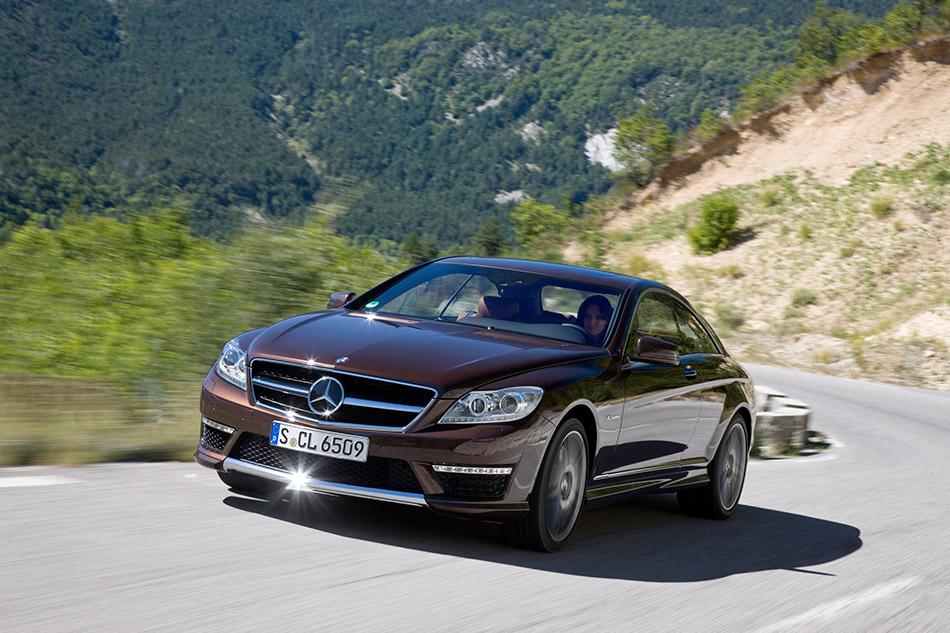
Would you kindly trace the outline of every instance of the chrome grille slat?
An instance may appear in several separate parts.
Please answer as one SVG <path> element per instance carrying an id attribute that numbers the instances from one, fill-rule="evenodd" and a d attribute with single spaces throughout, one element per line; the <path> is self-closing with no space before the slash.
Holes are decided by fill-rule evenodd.
<path id="1" fill-rule="evenodd" d="M 347 372 L 266 359 L 254 359 L 251 363 L 251 377 L 252 397 L 258 406 L 283 414 L 291 413 L 295 418 L 312 422 L 324 426 L 370 428 L 393 430 L 404 430 L 416 421 L 434 401 L 437 394 L 436 390 L 429 387 Z M 344 386 L 345 398 L 339 409 L 326 418 L 313 412 L 309 404 L 310 385 L 324 376 L 333 376 Z"/>
<path id="2" fill-rule="evenodd" d="M 418 413 L 422 411 L 424 407 L 416 407 L 396 404 L 352 398 L 348 397 L 344 399 L 344 405 L 355 406 L 367 408 L 385 409 L 409 413 Z"/>
<path id="3" fill-rule="evenodd" d="M 303 397 L 307 397 L 309 394 L 309 389 L 304 387 L 296 387 L 290 384 L 269 379 L 261 378 L 254 378 L 253 380 L 254 384 L 259 385 L 280 391 L 286 393 Z"/>

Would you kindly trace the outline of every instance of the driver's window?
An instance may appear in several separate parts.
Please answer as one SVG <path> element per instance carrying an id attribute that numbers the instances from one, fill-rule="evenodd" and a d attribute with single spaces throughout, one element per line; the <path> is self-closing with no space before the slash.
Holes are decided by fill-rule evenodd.
<path id="1" fill-rule="evenodd" d="M 641 336 L 648 336 L 679 344 L 679 339 L 676 319 L 671 304 L 665 296 L 657 292 L 650 292 L 641 298 L 636 309 L 627 344 L 626 354 L 636 354 L 636 340 Z"/>

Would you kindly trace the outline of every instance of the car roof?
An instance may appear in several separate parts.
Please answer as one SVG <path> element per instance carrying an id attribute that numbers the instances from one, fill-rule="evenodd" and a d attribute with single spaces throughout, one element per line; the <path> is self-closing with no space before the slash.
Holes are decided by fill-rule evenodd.
<path id="1" fill-rule="evenodd" d="M 658 282 L 616 273 L 571 265 L 507 258 L 455 256 L 441 259 L 436 261 L 443 263 L 500 268 L 561 278 L 577 282 L 586 283 L 622 290 L 641 287 L 653 286 L 670 290 L 666 286 Z"/>

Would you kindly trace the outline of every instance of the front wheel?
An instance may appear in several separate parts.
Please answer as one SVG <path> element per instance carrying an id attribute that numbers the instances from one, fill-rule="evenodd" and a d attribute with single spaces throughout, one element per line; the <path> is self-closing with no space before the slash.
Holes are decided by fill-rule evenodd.
<path id="1" fill-rule="evenodd" d="M 504 525 L 506 536 L 517 546 L 538 551 L 553 552 L 564 546 L 576 526 L 585 498 L 588 469 L 588 455 L 586 435 L 580 421 L 570 418 L 557 429 L 546 452 L 537 481 L 530 497 L 528 517 L 521 521 Z"/>
<path id="2" fill-rule="evenodd" d="M 714 459 L 709 468 L 710 483 L 701 488 L 677 493 L 678 502 L 684 512 L 691 515 L 720 520 L 728 519 L 735 512 L 744 483 L 749 454 L 748 435 L 742 419 L 737 415 L 729 423 Z"/>

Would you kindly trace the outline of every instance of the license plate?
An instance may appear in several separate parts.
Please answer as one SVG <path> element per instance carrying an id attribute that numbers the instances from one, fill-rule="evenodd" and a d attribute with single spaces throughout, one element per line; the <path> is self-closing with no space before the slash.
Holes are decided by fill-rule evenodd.
<path id="1" fill-rule="evenodd" d="M 369 442 L 367 438 L 330 432 L 287 424 L 275 421 L 272 426 L 270 438 L 270 445 L 335 458 L 361 462 L 365 462 L 368 456 Z"/>

